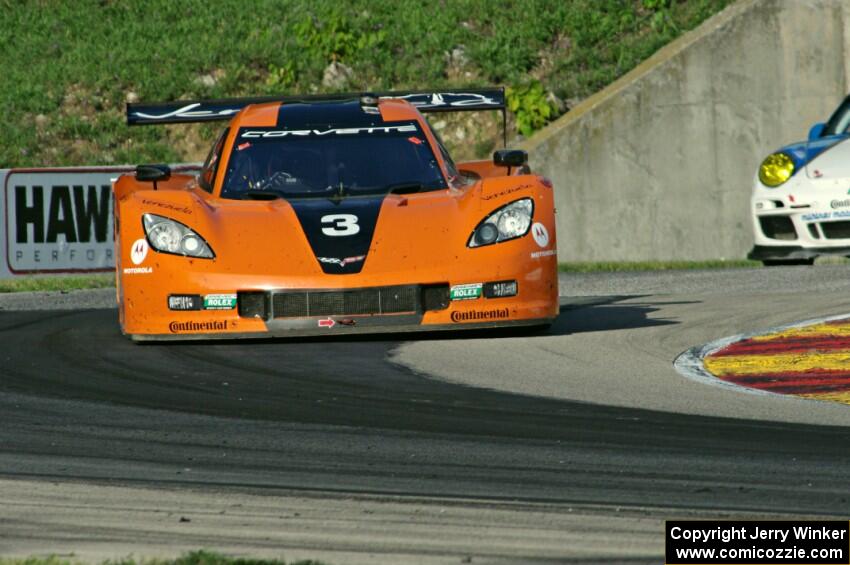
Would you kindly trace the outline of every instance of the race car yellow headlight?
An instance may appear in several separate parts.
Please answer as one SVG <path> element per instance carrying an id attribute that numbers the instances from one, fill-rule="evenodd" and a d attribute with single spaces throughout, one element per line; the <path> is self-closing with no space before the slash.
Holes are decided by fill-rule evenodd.
<path id="1" fill-rule="evenodd" d="M 793 160 L 786 153 L 775 153 L 768 156 L 762 163 L 759 169 L 759 180 L 765 185 L 769 187 L 776 187 L 786 182 L 792 176 L 795 168 Z"/>

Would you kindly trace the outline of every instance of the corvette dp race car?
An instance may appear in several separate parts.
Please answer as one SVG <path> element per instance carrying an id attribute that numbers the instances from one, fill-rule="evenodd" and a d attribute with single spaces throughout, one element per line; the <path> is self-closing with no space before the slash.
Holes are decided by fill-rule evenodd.
<path id="1" fill-rule="evenodd" d="M 549 325 L 559 312 L 553 189 L 549 180 L 529 172 L 525 151 L 497 150 L 492 161 L 455 163 L 421 112 L 505 109 L 503 89 L 490 89 L 452 93 L 394 93 L 313 97 L 287 97 L 127 105 L 129 125 L 228 120 L 198 175 L 178 174 L 163 165 L 142 165 L 114 182 L 117 296 L 121 331 L 135 340 L 256 337 L 542 325 Z"/>
<path id="2" fill-rule="evenodd" d="M 755 240 L 755 245 L 748 257 L 768 265 L 787 264 L 812 264 L 816 257 L 822 255 L 835 255 L 850 256 L 850 134 L 850 96 L 848 96 L 826 122 L 816 124 L 811 128 L 807 141 L 788 145 L 771 154 L 762 162 L 756 175 L 751 202 Z"/>

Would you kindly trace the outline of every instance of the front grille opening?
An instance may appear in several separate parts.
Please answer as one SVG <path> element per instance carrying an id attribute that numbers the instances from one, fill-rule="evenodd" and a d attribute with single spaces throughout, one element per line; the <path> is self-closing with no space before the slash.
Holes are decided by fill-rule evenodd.
<path id="1" fill-rule="evenodd" d="M 274 318 L 286 318 L 330 316 L 373 315 L 411 313 L 417 313 L 419 305 L 419 286 L 393 286 L 347 290 L 285 291 L 272 294 L 272 310 Z"/>
<path id="2" fill-rule="evenodd" d="M 381 309 L 383 313 L 393 313 L 412 312 L 416 310 L 418 289 L 417 287 L 412 286 L 410 287 L 397 287 L 391 288 L 381 294 Z"/>
<path id="3" fill-rule="evenodd" d="M 430 285 L 422 287 L 422 300 L 423 310 L 428 311 L 444 310 L 449 307 L 450 297 L 450 291 L 448 283 L 439 285 Z"/>
<path id="4" fill-rule="evenodd" d="M 278 317 L 284 315 L 288 317 L 304 317 L 309 316 L 308 297 L 307 293 L 282 293 L 274 295 L 273 304 L 273 310 Z"/>
<path id="5" fill-rule="evenodd" d="M 240 317 L 267 319 L 267 301 L 265 292 L 239 292 L 237 296 L 238 312 Z"/>
<path id="6" fill-rule="evenodd" d="M 850 221 L 837 221 L 833 222 L 824 222 L 820 224 L 822 230 L 826 239 L 846 239 L 850 238 Z"/>
<path id="7" fill-rule="evenodd" d="M 812 238 L 816 239 L 820 239 L 820 235 L 817 228 L 817 224 L 813 223 L 809 223 L 808 225 L 807 223 L 807 228 Z"/>
<path id="8" fill-rule="evenodd" d="M 786 216 L 764 216 L 759 218 L 760 226 L 762 231 L 767 238 L 781 240 L 797 240 L 797 234 L 792 221 L 790 217 Z"/>

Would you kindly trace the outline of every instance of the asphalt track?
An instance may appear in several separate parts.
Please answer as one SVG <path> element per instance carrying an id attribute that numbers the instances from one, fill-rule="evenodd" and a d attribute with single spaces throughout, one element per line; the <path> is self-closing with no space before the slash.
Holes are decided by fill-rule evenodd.
<path id="1" fill-rule="evenodd" d="M 850 505 L 850 407 L 796 400 L 754 398 L 688 381 L 672 371 L 673 358 L 687 347 L 725 335 L 816 316 L 850 312 L 850 288 L 844 267 L 776 270 L 790 281 L 784 288 L 736 293 L 734 288 L 677 294 L 601 296 L 563 299 L 562 315 L 548 335 L 515 333 L 419 336 L 405 342 L 378 338 L 153 345 L 135 345 L 119 335 L 112 309 L 3 311 L 0 317 L 0 491 L 0 553 L 21 554 L 36 548 L 72 550 L 98 542 L 115 551 L 211 546 L 249 554 L 287 548 L 291 555 L 320 556 L 339 563 L 376 562 L 376 555 L 403 562 L 455 562 L 475 555 L 475 562 L 656 560 L 663 550 L 661 519 L 681 516 L 832 515 L 846 518 Z M 97 493 L 120 486 L 137 507 L 147 495 L 163 507 L 185 495 L 255 502 L 277 496 L 281 507 L 327 508 L 324 520 L 312 526 L 332 532 L 318 541 L 279 521 L 268 538 L 233 538 L 238 522 L 219 525 L 231 534 L 169 534 L 145 535 L 114 529 L 97 538 L 115 514 L 90 512 Z M 39 517 L 62 507 L 89 511 L 89 530 Z M 381 517 L 380 535 L 357 538 L 368 505 Z M 796 292 L 814 272 L 835 287 L 817 294 Z M 399 526 L 436 508 L 450 509 L 402 536 Z M 523 533 L 510 543 L 491 539 L 488 526 L 505 535 L 521 524 Z M 766 270 L 752 270 L 743 284 L 748 290 Z M 335 527 L 329 516 L 350 516 L 348 529 Z M 188 502 L 172 510 L 209 514 Z M 63 487 L 62 503 L 44 490 Z M 473 372 L 470 359 L 478 359 L 486 370 Z M 667 382 L 679 399 L 664 398 Z M 106 495 L 95 504 L 112 511 Z M 492 524 L 501 511 L 512 516 Z M 490 368 L 488 352 L 500 362 Z"/>

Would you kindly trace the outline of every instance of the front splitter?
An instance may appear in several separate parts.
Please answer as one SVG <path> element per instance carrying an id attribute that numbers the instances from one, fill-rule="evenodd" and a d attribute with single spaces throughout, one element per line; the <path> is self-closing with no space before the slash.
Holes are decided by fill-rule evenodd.
<path id="1" fill-rule="evenodd" d="M 140 342 L 165 341 L 270 339 L 310 337 L 333 337 L 347 335 L 360 335 L 421 332 L 419 333 L 454 331 L 531 327 L 545 327 L 552 324 L 556 318 L 536 318 L 530 319 L 506 321 L 424 325 L 419 323 L 369 325 L 336 323 L 332 326 L 320 327 L 274 328 L 271 322 L 269 331 L 261 332 L 227 332 L 205 333 L 155 334 L 127 334 L 133 341 Z M 318 324 L 318 320 L 313 320 L 313 324 Z"/>
<path id="2" fill-rule="evenodd" d="M 837 256 L 850 256 L 850 247 L 814 247 L 792 246 L 767 246 L 755 245 L 752 250 L 748 253 L 747 258 L 751 260 L 761 261 L 780 260 L 802 260 L 813 259 L 817 257 L 830 255 Z"/>

